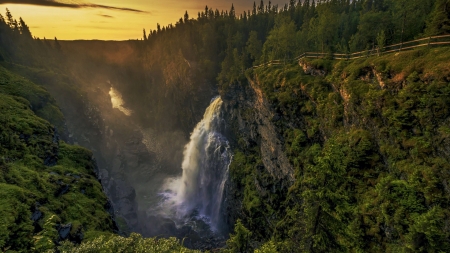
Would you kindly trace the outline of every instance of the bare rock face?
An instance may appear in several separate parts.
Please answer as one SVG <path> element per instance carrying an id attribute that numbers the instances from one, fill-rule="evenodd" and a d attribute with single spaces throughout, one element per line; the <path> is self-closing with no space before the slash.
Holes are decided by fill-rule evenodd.
<path id="1" fill-rule="evenodd" d="M 271 177 L 270 182 L 260 182 L 255 179 L 255 186 L 260 196 L 265 196 L 267 189 L 261 186 L 269 183 L 285 189 L 289 188 L 294 183 L 294 170 L 283 150 L 283 141 L 274 124 L 281 117 L 273 109 L 267 99 L 263 94 L 257 81 L 250 81 L 247 83 L 233 86 L 224 94 L 222 94 L 223 106 L 226 115 L 226 121 L 228 125 L 228 129 L 227 137 L 235 148 L 238 144 L 241 149 L 250 149 L 259 148 L 263 166 L 257 170 L 266 171 Z M 223 209 L 224 218 L 231 227 L 242 214 L 242 200 L 235 197 L 240 195 L 239 190 L 236 184 L 233 180 L 229 179 L 225 187 Z M 270 220 L 270 217 L 265 217 Z"/>
<path id="2" fill-rule="evenodd" d="M 260 145 L 260 150 L 264 167 L 274 179 L 284 180 L 288 183 L 294 182 L 294 171 L 283 150 L 283 144 L 276 130 L 274 123 L 280 116 L 272 109 L 270 104 L 264 96 L 257 81 L 250 81 L 249 85 L 236 87 L 236 89 L 229 91 L 224 97 L 224 106 L 229 118 L 227 122 L 237 121 L 239 126 L 239 134 L 249 146 L 252 143 Z M 243 114 L 246 114 L 244 118 Z"/>
<path id="3" fill-rule="evenodd" d="M 267 100 L 263 95 L 258 83 L 251 81 L 251 87 L 255 94 L 253 102 L 253 106 L 255 113 L 255 122 L 257 125 L 257 130 L 259 134 L 261 150 L 262 161 L 265 167 L 274 178 L 281 179 L 285 179 L 289 182 L 294 182 L 294 171 L 282 148 L 282 143 L 277 134 L 273 121 L 279 116 L 271 110 L 271 107 Z"/>
<path id="4" fill-rule="evenodd" d="M 304 73 L 309 75 L 316 76 L 324 76 L 328 73 L 325 70 L 316 68 L 309 63 L 301 59 L 299 60 L 299 64 L 303 69 Z"/>

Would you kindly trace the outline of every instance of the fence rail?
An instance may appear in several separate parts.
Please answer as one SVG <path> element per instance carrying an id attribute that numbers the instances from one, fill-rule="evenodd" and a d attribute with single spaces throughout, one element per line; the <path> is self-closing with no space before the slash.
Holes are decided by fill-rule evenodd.
<path id="1" fill-rule="evenodd" d="M 438 36 L 433 36 L 405 42 L 395 44 L 386 46 L 382 48 L 375 47 L 370 50 L 366 50 L 358 52 L 345 54 L 343 53 L 330 53 L 308 52 L 302 54 L 292 59 L 280 60 L 274 60 L 252 67 L 254 69 L 266 66 L 282 65 L 288 62 L 293 61 L 297 61 L 303 58 L 322 58 L 329 57 L 336 60 L 350 60 L 373 56 L 378 56 L 390 53 L 403 51 L 410 50 L 421 47 L 437 46 L 441 46 L 450 45 L 450 35 L 442 35 Z"/>

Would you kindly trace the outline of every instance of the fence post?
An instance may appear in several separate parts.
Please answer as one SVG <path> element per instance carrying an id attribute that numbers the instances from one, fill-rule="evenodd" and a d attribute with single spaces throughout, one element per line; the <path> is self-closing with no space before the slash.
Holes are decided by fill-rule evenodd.
<path id="1" fill-rule="evenodd" d="M 431 36 L 430 35 L 427 46 L 428 48 L 430 45 L 431 40 Z"/>

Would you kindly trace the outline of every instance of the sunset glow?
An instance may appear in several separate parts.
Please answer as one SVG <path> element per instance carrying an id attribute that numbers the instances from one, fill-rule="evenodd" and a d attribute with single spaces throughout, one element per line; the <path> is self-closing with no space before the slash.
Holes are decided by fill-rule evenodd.
<path id="1" fill-rule="evenodd" d="M 89 39 L 114 40 L 142 39 L 142 29 L 156 29 L 157 22 L 163 26 L 176 23 L 184 14 L 187 9 L 191 18 L 196 18 L 199 11 L 203 11 L 206 5 L 212 9 L 229 10 L 234 0 L 202 0 L 190 1 L 168 0 L 164 1 L 146 0 L 133 0 L 125 1 L 113 0 L 73 1 L 35 0 L 0 1 L 0 9 L 3 16 L 7 7 L 16 19 L 22 17 L 31 29 L 32 35 L 41 38 L 52 38 L 56 37 L 61 40 Z M 253 7 L 253 0 L 234 1 L 237 14 Z M 272 4 L 284 5 L 287 0 L 274 0 Z M 60 4 L 64 6 L 48 6 Z M 33 4 L 19 4 L 24 2 Z"/>

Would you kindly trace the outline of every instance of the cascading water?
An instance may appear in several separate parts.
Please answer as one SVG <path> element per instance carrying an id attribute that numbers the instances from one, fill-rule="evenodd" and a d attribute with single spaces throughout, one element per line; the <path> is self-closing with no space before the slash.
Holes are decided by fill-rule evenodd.
<path id="1" fill-rule="evenodd" d="M 220 97 L 216 97 L 207 109 L 202 120 L 197 125 L 191 135 L 190 141 L 185 147 L 182 165 L 183 172 L 181 177 L 167 180 L 164 186 L 162 210 L 165 216 L 172 219 L 179 225 L 185 225 L 195 216 L 208 223 L 213 231 L 220 231 L 220 211 L 222 202 L 224 186 L 228 175 L 228 168 L 231 161 L 232 157 L 227 139 L 220 132 L 221 126 L 223 122 L 221 115 L 221 109 L 222 101 Z"/>

